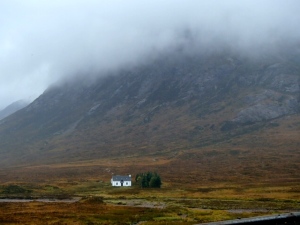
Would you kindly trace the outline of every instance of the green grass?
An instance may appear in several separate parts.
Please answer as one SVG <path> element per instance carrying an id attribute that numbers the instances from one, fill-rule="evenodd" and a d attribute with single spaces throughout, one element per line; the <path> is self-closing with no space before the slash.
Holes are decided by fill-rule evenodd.
<path id="1" fill-rule="evenodd" d="M 123 224 L 129 224 L 144 221 L 143 224 L 157 225 L 162 224 L 191 224 L 241 218 L 269 214 L 300 210 L 300 198 L 297 186 L 286 186 L 286 185 L 274 187 L 256 186 L 240 186 L 237 192 L 237 186 L 218 185 L 213 187 L 183 188 L 162 187 L 161 189 L 142 189 L 136 186 L 128 188 L 117 188 L 111 187 L 109 183 L 94 181 L 96 180 L 87 180 L 83 182 L 71 182 L 61 181 L 51 184 L 42 184 L 38 185 L 21 183 L 1 186 L 2 194 L 2 198 L 9 195 L 2 190 L 10 190 L 19 191 L 15 197 L 20 196 L 26 190 L 30 190 L 31 196 L 46 198 L 52 197 L 57 198 L 64 195 L 69 197 L 80 196 L 82 199 L 78 202 L 67 205 L 62 203 L 21 203 L 7 203 L 0 203 L 0 217 L 9 217 L 10 224 L 16 224 L 22 220 L 22 216 L 29 219 L 34 211 L 37 213 L 37 224 L 42 222 L 50 224 L 61 223 L 70 224 L 75 221 L 80 222 L 77 224 L 118 224 L 121 220 Z M 4 210 L 6 214 L 1 214 Z"/>

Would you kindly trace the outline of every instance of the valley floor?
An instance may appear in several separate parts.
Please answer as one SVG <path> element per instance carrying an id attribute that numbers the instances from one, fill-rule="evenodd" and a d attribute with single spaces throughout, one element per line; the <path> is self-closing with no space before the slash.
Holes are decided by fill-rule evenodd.
<path id="1" fill-rule="evenodd" d="M 92 180 L 70 182 L 65 180 L 51 184 L 35 184 L 31 183 L 7 184 L 1 186 L 1 198 L 9 198 L 14 199 L 27 198 L 33 200 L 29 202 L 13 200 L 15 202 L 0 202 L 0 224 L 47 224 L 51 225 L 66 224 L 137 224 L 141 225 L 172 224 L 195 224 L 264 215 L 268 215 L 289 212 L 300 211 L 300 199 L 299 184 L 292 183 L 279 186 L 253 186 L 243 187 L 223 185 L 218 184 L 210 187 L 200 186 L 196 188 L 176 187 L 169 186 L 158 189 L 142 189 L 136 186 L 128 188 L 121 188 L 111 187 L 109 183 Z M 43 202 L 34 200 L 41 198 L 54 200 Z"/>
<path id="2" fill-rule="evenodd" d="M 25 165 L 0 169 L 0 198 L 23 199 L 70 199 L 77 197 L 79 201 L 64 202 L 60 201 L 50 202 L 33 201 L 29 202 L 0 202 L 0 224 L 31 224 L 47 224 L 51 225 L 68 224 L 131 224 L 148 225 L 171 224 L 195 224 L 265 215 L 269 215 L 287 212 L 300 211 L 300 154 L 297 139 L 300 135 L 295 135 L 289 146 L 280 144 L 280 139 L 271 143 L 276 147 L 268 146 L 262 148 L 258 138 L 256 144 L 244 139 L 231 140 L 212 146 L 186 151 L 182 148 L 146 156 L 121 156 L 117 158 L 112 158 L 43 165 Z M 113 174 L 125 175 L 131 174 L 134 182 L 135 174 L 148 171 L 156 171 L 161 177 L 163 185 L 160 189 L 142 189 L 135 184 L 129 188 L 119 188 L 111 187 L 110 180 Z M 238 143 L 245 143 L 246 147 Z"/>

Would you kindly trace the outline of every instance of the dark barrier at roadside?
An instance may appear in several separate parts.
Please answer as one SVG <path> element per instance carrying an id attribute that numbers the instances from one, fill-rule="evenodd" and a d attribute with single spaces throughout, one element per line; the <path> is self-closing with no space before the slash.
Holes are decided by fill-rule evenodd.
<path id="1" fill-rule="evenodd" d="M 216 222 L 211 223 L 207 223 L 197 224 L 200 225 L 300 225 L 300 212 L 293 212 L 291 213 L 279 214 L 267 216 L 254 217 L 250 218 L 232 220 Z"/>

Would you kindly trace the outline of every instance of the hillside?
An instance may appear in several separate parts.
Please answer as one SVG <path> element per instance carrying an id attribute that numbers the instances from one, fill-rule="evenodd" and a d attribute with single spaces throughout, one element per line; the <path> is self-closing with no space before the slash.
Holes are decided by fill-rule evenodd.
<path id="1" fill-rule="evenodd" d="M 21 100 L 14 102 L 9 105 L 0 111 L 0 120 L 6 117 L 23 108 L 27 106 L 28 104 L 29 106 L 29 102 L 24 100 Z"/>
<path id="2" fill-rule="evenodd" d="M 111 166 L 118 165 L 117 172 L 128 172 L 146 167 L 163 171 L 170 181 L 175 181 L 178 174 L 190 174 L 186 178 L 193 182 L 196 177 L 206 180 L 223 180 L 223 173 L 229 173 L 232 180 L 271 179 L 299 179 L 300 159 L 299 147 L 300 143 L 300 56 L 298 51 L 286 51 L 273 55 L 262 55 L 257 58 L 245 57 L 231 53 L 200 55 L 167 54 L 142 65 L 89 79 L 81 78 L 52 86 L 28 106 L 0 122 L 0 164 L 2 168 L 14 166 L 30 166 L 74 164 L 93 165 Z"/>

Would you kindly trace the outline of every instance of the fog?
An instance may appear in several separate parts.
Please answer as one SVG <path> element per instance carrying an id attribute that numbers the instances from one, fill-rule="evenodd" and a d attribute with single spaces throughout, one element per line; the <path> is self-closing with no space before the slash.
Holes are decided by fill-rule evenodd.
<path id="1" fill-rule="evenodd" d="M 275 0 L 264 1 L 248 0 L 229 0 L 225 1 L 209 0 L 205 1 L 187 0 L 129 0 L 125 1 L 117 0 L 54 0 L 50 1 L 30 0 L 1 0 L 0 5 L 0 109 L 14 101 L 21 99 L 33 99 L 40 95 L 49 85 L 64 79 L 79 75 L 96 74 L 100 76 L 106 72 L 130 65 L 135 65 L 155 55 L 178 46 L 184 46 L 186 51 L 204 52 L 211 49 L 218 49 L 224 46 L 229 47 L 244 54 L 250 54 L 261 49 L 273 49 L 280 45 L 288 43 L 300 43 L 300 31 L 299 27 L 300 17 L 300 0 L 287 0 L 283 1 Z"/>

